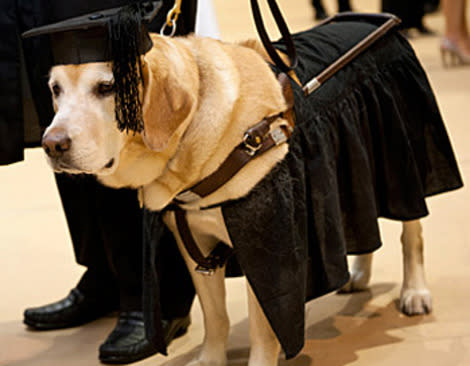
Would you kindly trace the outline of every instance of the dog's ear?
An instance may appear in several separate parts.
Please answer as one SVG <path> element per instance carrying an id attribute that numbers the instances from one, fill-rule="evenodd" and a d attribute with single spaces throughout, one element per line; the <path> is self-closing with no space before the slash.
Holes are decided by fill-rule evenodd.
<path id="1" fill-rule="evenodd" d="M 144 127 L 143 138 L 144 142 L 148 148 L 154 151 L 162 151 L 167 147 L 171 138 L 180 125 L 185 121 L 191 112 L 194 102 L 194 98 L 191 93 L 187 88 L 171 70 L 166 70 L 168 71 L 163 77 L 161 74 L 153 73 L 148 63 L 144 63 L 143 68 L 144 89 L 143 108 L 143 115 Z"/>

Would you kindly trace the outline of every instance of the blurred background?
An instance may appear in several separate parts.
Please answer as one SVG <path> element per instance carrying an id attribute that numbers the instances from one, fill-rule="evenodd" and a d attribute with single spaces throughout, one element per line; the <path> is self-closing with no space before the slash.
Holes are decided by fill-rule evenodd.
<path id="1" fill-rule="evenodd" d="M 430 315 L 410 318 L 400 314 L 397 307 L 402 275 L 400 236 L 401 224 L 389 221 L 381 221 L 384 246 L 375 256 L 370 291 L 351 295 L 329 295 L 307 305 L 306 346 L 299 356 L 289 362 L 281 361 L 281 365 L 308 366 L 379 365 L 468 366 L 470 360 L 470 190 L 466 188 L 428 200 L 431 215 L 424 220 L 425 256 L 428 282 L 434 297 L 434 312 Z M 114 326 L 115 318 L 107 317 L 78 328 L 38 333 L 27 331 L 22 323 L 22 312 L 26 307 L 44 304 L 60 298 L 74 286 L 83 271 L 75 263 L 65 220 L 52 174 L 40 149 L 27 149 L 25 162 L 0 168 L 0 366 L 57 365 L 98 365 L 97 347 Z M 423 29 L 418 24 L 409 29 L 404 29 L 427 72 L 445 120 L 465 182 L 470 173 L 470 65 L 446 67 L 442 63 L 440 49 L 445 30 L 445 21 L 442 11 L 438 10 L 421 18 Z M 232 325 L 229 342 L 229 365 L 246 365 L 249 345 L 245 287 L 243 278 L 227 280 L 229 313 Z M 248 0 L 213 0 L 222 40 L 234 41 L 257 37 Z M 187 335 L 171 343 L 169 358 L 158 355 L 137 363 L 141 365 L 181 366 L 194 356 L 203 336 L 201 312 L 197 302 L 192 311 L 193 322 Z M 278 0 L 292 32 L 306 29 L 316 24 L 318 15 L 310 0 Z M 355 11 L 376 12 L 381 10 L 383 4 L 374 0 L 351 0 L 350 4 Z M 323 10 L 330 15 L 338 10 L 337 0 L 323 0 Z M 265 10 L 267 24 L 273 39 L 278 36 L 269 16 Z M 470 18 L 470 8 L 465 12 Z"/>

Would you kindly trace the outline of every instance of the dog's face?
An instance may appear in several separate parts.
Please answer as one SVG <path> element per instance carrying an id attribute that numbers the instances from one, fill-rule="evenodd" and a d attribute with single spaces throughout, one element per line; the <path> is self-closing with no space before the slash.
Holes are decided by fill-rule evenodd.
<path id="1" fill-rule="evenodd" d="M 162 37 L 154 36 L 154 43 L 158 45 L 142 59 L 143 82 L 141 92 L 142 109 L 144 128 L 143 133 L 121 132 L 118 128 L 115 116 L 115 110 L 112 63 L 90 63 L 78 65 L 62 65 L 53 67 L 50 74 L 49 86 L 52 94 L 54 107 L 56 114 L 52 122 L 43 135 L 43 146 L 49 158 L 49 162 L 55 171 L 73 173 L 85 173 L 99 175 L 111 175 L 125 159 L 124 148 L 130 141 L 142 141 L 147 149 L 153 152 L 168 152 L 169 144 L 175 148 L 179 134 L 174 134 L 184 121 L 189 121 L 195 109 L 198 90 L 197 68 L 193 65 Z"/>
<path id="2" fill-rule="evenodd" d="M 51 125 L 47 128 L 43 137 L 43 146 L 49 158 L 49 162 L 55 171 L 74 173 L 109 174 L 113 172 L 119 162 L 120 151 L 123 145 L 125 137 L 118 129 L 115 119 L 114 104 L 113 76 L 111 65 L 107 63 L 91 63 L 79 65 L 63 65 L 53 67 L 50 74 L 49 86 L 53 97 L 54 108 L 56 113 Z"/>

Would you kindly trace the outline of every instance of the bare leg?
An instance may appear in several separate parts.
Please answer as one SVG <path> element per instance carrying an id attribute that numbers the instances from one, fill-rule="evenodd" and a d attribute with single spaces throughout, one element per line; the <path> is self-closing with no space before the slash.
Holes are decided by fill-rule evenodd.
<path id="1" fill-rule="evenodd" d="M 443 8 L 446 21 L 446 27 L 445 36 L 447 40 L 456 45 L 457 48 L 466 56 L 470 57 L 470 37 L 468 32 L 466 16 L 466 6 L 467 0 L 443 0 Z"/>
<path id="2" fill-rule="evenodd" d="M 251 344 L 251 348 L 248 366 L 274 366 L 278 364 L 278 358 L 280 350 L 280 345 L 275 334 L 272 329 L 251 287 L 247 281 L 248 302 L 250 331 Z"/>
<path id="3" fill-rule="evenodd" d="M 403 251 L 404 277 L 401 293 L 400 306 L 402 312 L 408 315 L 415 315 L 429 313 L 432 309 L 432 299 L 425 280 L 423 253 L 423 247 L 422 228 L 419 220 L 403 222 L 403 230 L 401 238 Z"/>
<path id="4" fill-rule="evenodd" d="M 373 254 L 369 253 L 355 256 L 353 264 L 351 268 L 350 279 L 346 285 L 338 292 L 342 293 L 348 293 L 357 291 L 361 291 L 365 290 L 368 286 L 370 280 Z"/>

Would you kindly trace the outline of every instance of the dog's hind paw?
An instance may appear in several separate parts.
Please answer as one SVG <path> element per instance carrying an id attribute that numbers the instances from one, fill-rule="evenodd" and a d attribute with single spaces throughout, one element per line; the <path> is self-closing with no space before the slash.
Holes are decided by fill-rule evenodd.
<path id="1" fill-rule="evenodd" d="M 370 271 L 360 271 L 351 273 L 349 281 L 337 292 L 340 293 L 349 293 L 363 291 L 367 289 L 369 284 L 370 276 Z"/>
<path id="2" fill-rule="evenodd" d="M 402 290 L 400 301 L 400 310 L 405 314 L 409 316 L 418 315 L 429 314 L 432 310 L 432 297 L 430 291 L 427 289 L 422 289 L 420 290 L 412 288 L 410 289 Z"/>

